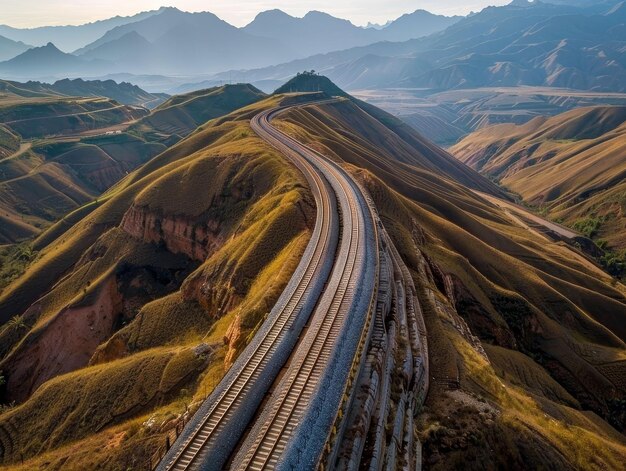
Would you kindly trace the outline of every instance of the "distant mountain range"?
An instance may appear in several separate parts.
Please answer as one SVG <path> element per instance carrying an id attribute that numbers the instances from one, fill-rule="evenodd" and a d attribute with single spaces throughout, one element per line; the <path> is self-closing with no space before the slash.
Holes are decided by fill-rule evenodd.
<path id="1" fill-rule="evenodd" d="M 93 76 L 111 73 L 190 75 L 211 74 L 230 69 L 262 67 L 348 47 L 363 46 L 381 41 L 395 41 L 424 36 L 443 29 L 459 21 L 461 17 L 449 17 L 434 15 L 421 10 L 405 15 L 381 29 L 363 28 L 321 12 L 310 12 L 302 18 L 293 17 L 279 10 L 262 12 L 248 26 L 236 28 L 209 12 L 187 13 L 172 7 L 127 18 L 117 18 L 70 29 L 63 33 L 71 36 L 72 44 L 81 44 L 71 55 L 51 41 L 10 60 L 0 64 L 0 74 L 21 79 L 57 76 Z M 8 30 L 7 38 L 30 38 L 32 44 L 39 45 L 40 41 L 31 30 Z M 55 30 L 39 28 L 37 34 L 60 38 L 65 46 L 71 42 Z M 96 36 L 93 41 L 85 44 L 85 38 Z M 98 37 L 94 33 L 104 30 Z"/>
<path id="2" fill-rule="evenodd" d="M 145 12 L 128 17 L 123 17 L 117 16 L 113 18 L 76 26 L 48 26 L 25 29 L 20 29 L 5 25 L 0 25 L 0 35 L 15 41 L 19 41 L 36 46 L 43 46 L 50 42 L 54 43 L 57 47 L 66 52 L 70 52 L 82 47 L 96 40 L 108 31 L 118 26 L 129 23 L 138 21 L 160 13 L 163 9 Z"/>
<path id="3" fill-rule="evenodd" d="M 32 47 L 18 41 L 14 41 L 5 37 L 0 36 L 0 61 L 4 61 L 12 58 L 26 51 Z"/>
<path id="4" fill-rule="evenodd" d="M 85 60 L 73 55 L 62 52 L 53 43 L 49 43 L 45 46 L 32 48 L 17 56 L 7 61 L 0 63 L 0 74 L 10 77 L 28 78 L 32 77 L 34 78 L 59 75 L 66 76 L 77 76 L 89 70 L 105 72 L 107 64 L 102 62 L 99 63 Z"/>
<path id="5" fill-rule="evenodd" d="M 503 7 L 491 7 L 461 20 L 443 31 L 424 38 L 400 42 L 381 42 L 363 47 L 350 48 L 258 70 L 248 70 L 241 73 L 248 81 L 283 80 L 299 71 L 313 69 L 322 72 L 345 89 L 393 87 L 440 89 L 467 88 L 489 86 L 517 86 L 521 85 L 550 86 L 623 92 L 626 88 L 626 7 L 624 2 L 595 2 L 589 6 L 576 7 L 518 0 L 511 5 Z M 228 72 L 213 78 L 240 77 L 236 72 Z"/>
<path id="6" fill-rule="evenodd" d="M 441 90 L 503 86 L 544 86 L 601 91 L 626 91 L 626 5 L 613 0 L 594 2 L 583 0 L 574 3 L 516 0 L 506 7 L 490 7 L 464 18 L 437 16 L 421 10 L 405 15 L 384 26 L 363 28 L 321 12 L 313 11 L 298 19 L 277 9 L 261 13 L 246 27 L 236 28 L 211 13 L 187 13 L 174 8 L 165 8 L 127 18 L 117 18 L 68 30 L 84 39 L 98 28 L 113 27 L 69 55 L 51 43 L 25 51 L 11 59 L 0 63 L 0 76 L 21 81 L 34 79 L 50 81 L 67 77 L 99 77 L 118 74 L 148 75 L 177 77 L 177 86 L 167 87 L 178 92 L 218 85 L 224 82 L 251 82 L 267 92 L 299 71 L 314 70 L 322 72 L 343 88 L 350 90 L 395 87 Z M 26 44 L 0 41 L 0 55 L 25 49 Z"/>

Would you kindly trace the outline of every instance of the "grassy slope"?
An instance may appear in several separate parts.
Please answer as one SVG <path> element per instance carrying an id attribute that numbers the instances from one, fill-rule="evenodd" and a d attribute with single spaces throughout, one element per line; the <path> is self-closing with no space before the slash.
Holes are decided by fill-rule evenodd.
<path id="1" fill-rule="evenodd" d="M 299 260 L 308 239 L 313 208 L 299 175 L 252 133 L 246 119 L 253 110 L 247 110 L 210 123 L 112 188 L 97 207 L 69 228 L 53 227 L 51 236 L 42 235 L 41 252 L 22 278 L 8 287 L 0 299 L 0 312 L 5 316 L 22 311 L 34 300 L 33 293 L 47 293 L 24 318 L 25 328 L 5 328 L 0 332 L 4 372 L 15 371 L 13 360 L 36 348 L 72 310 L 90 306 L 111 279 L 127 303 L 115 313 L 119 321 L 94 350 L 77 352 L 70 341 L 60 348 L 66 355 L 87 357 L 89 362 L 45 382 L 26 401 L 0 416 L 0 440 L 13 451 L 8 460 L 16 460 L 15 450 L 22 449 L 27 456 L 45 454 L 24 466 L 75 469 L 98 467 L 109 469 L 145 466 L 145 458 L 162 442 L 173 417 L 185 410 L 185 405 L 209 393 L 274 303 Z M 162 231 L 155 241 L 147 232 L 138 237 L 129 235 L 136 229 L 128 215 L 134 211 L 157 218 Z M 186 245 L 166 225 L 171 220 L 195 232 Z M 125 437 L 112 445 L 103 446 L 102 436 Z M 205 342 L 207 351 L 199 355 L 190 350 Z M 78 440 L 85 453 L 74 453 L 71 443 Z M 27 385 L 12 385 L 8 374 L 8 388 L 14 392 Z M 207 257 L 198 257 L 200 245 L 207 248 Z M 141 424 L 151 416 L 150 426 Z M 273 100 L 258 106 L 271 106 Z M 172 193 L 172 184 L 180 190 Z M 51 365 L 39 364 L 44 370 Z"/>
<path id="2" fill-rule="evenodd" d="M 135 132 L 148 136 L 152 139 L 166 139 L 172 136 L 185 137 L 193 131 L 200 125 L 211 119 L 224 115 L 235 109 L 243 107 L 262 99 L 265 95 L 253 86 L 246 84 L 226 85 L 174 96 L 162 104 L 133 128 Z"/>
<path id="3" fill-rule="evenodd" d="M 146 116 L 147 110 L 120 105 L 113 100 L 101 98 L 22 98 L 17 100 L 8 99 L 0 101 L 0 121 L 22 137 L 27 139 L 82 132 L 131 121 Z"/>
<path id="4" fill-rule="evenodd" d="M 128 134 L 61 142 L 53 141 L 40 143 L 16 157 L 0 161 L 0 173 L 3 177 L 0 183 L 0 213 L 11 223 L 0 230 L 0 240 L 6 243 L 16 242 L 31 237 L 68 213 L 90 202 L 132 170 L 166 148 L 162 144 L 150 143 Z M 10 229 L 21 224 L 28 224 L 33 229 L 26 231 Z"/>
<path id="5" fill-rule="evenodd" d="M 135 302 L 135 309 L 123 315 L 125 324 L 96 348 L 88 366 L 46 382 L 27 402 L 0 417 L 0 439 L 5 440 L 16 423 L 31 430 L 32 440 L 22 445 L 33 452 L 48 452 L 26 464 L 24 469 L 46 466 L 55 469 L 140 467 L 174 413 L 181 413 L 186 402 L 210 390 L 272 304 L 293 269 L 306 242 L 312 205 L 295 172 L 251 134 L 246 119 L 259 109 L 278 103 L 274 98 L 209 123 L 126 178 L 106 193 L 90 215 L 77 214 L 74 228 L 59 223 L 39 239 L 40 256 L 0 299 L 0 312 L 19 312 L 28 306 L 30 291 L 47 292 L 62 274 L 69 273 L 24 321 L 36 331 L 47 328 L 69 302 L 81 306 L 97 295 L 101 281 L 93 282 L 85 289 L 85 280 L 109 280 L 115 272 L 122 290 Z M 497 193 L 497 189 L 389 117 L 375 110 L 344 102 L 289 112 L 279 125 L 348 166 L 370 191 L 387 228 L 414 274 L 429 331 L 433 380 L 426 412 L 420 416 L 427 463 L 433 469 L 494 469 L 498 467 L 578 469 L 620 469 L 624 464 L 625 441 L 597 413 L 619 425 L 623 418 L 611 400 L 623 398 L 626 358 L 624 323 L 626 304 L 624 287 L 595 272 L 570 249 L 513 225 L 504 213 L 457 183 Z M 107 371 L 103 394 L 133 406 L 132 413 L 100 424 L 102 428 L 55 427 L 48 421 L 41 405 L 58 397 L 53 391 L 72 391 L 102 371 Z M 149 355 L 165 358 L 201 343 L 209 344 L 208 363 L 175 393 L 175 387 L 158 402 L 144 401 L 158 393 L 152 388 L 138 396 L 123 380 Z M 173 215 L 187 226 L 213 227 L 211 256 L 199 259 L 196 244 L 184 249 L 176 239 L 144 231 L 144 239 L 129 237 L 126 224 L 119 228 L 130 207 L 158 217 L 162 229 Z M 174 265 L 189 259 L 191 274 L 181 270 L 173 289 L 162 288 L 153 300 L 124 286 L 147 287 L 140 276 L 121 276 L 112 265 L 121 257 L 127 266 L 163 263 L 168 256 Z M 4 329 L 0 345 L 17 345 L 4 362 L 31 341 L 32 332 Z M 482 356 L 476 341 L 458 329 L 460 314 L 483 342 L 490 362 Z M 72 420 L 94 406 L 96 418 L 111 404 L 80 404 Z M 449 382 L 458 381 L 460 389 L 450 390 Z M 85 268 L 72 269 L 78 259 Z M 175 183 L 182 191 L 170 192 Z"/>
<path id="6" fill-rule="evenodd" d="M 127 174 L 194 130 L 200 124 L 261 99 L 263 94 L 251 86 L 233 85 L 173 97 L 164 105 L 142 120 L 127 132 L 117 135 L 37 141 L 32 147 L 19 154 L 20 137 L 0 126 L 0 218 L 3 222 L 0 232 L 0 243 L 12 243 L 31 238 L 52 223 L 71 212 L 87 205 Z M 88 128 L 118 123 L 106 121 L 116 113 L 124 115 L 123 120 L 133 119 L 137 116 L 127 116 L 119 110 L 74 118 L 54 117 L 86 109 L 116 106 L 108 99 L 75 99 L 48 97 L 29 98 L 14 87 L 6 89 L 13 93 L 4 98 L 5 108 L 0 104 L 0 112 L 6 120 L 29 119 L 11 125 L 29 136 L 83 130 L 86 121 L 93 120 Z M 41 124 L 46 130 L 36 131 Z"/>
<path id="7" fill-rule="evenodd" d="M 626 204 L 626 158 L 626 107 L 596 107 L 575 110 L 552 118 L 538 118 L 523 126 L 503 125 L 487 128 L 470 135 L 451 150 L 460 160 L 485 174 L 498 179 L 507 188 L 520 195 L 529 204 L 543 209 L 551 216 L 592 237 L 609 248 L 622 253 L 622 258 L 626 261 L 626 222 L 623 215 Z"/>
<path id="8" fill-rule="evenodd" d="M 81 79 L 64 79 L 51 84 L 32 81 L 24 83 L 0 80 L 0 91 L 10 95 L 27 98 L 46 97 L 107 97 L 120 103 L 145 107 L 151 109 L 157 106 L 165 99 L 161 94 L 155 95 L 147 92 L 136 86 L 126 83 L 117 83 L 111 80 L 103 81 L 85 81 Z"/>
<path id="9" fill-rule="evenodd" d="M 441 173 L 452 167 L 445 161 L 435 169 L 420 158 L 427 143 L 413 148 L 411 161 L 398 140 L 404 131 L 391 125 L 385 130 L 363 113 L 355 112 L 353 103 L 346 102 L 289 112 L 280 126 L 341 162 L 368 170 L 353 169 L 371 193 L 387 227 L 411 268 L 418 274 L 420 263 L 416 253 L 424 253 L 429 261 L 430 281 L 417 277 L 428 322 L 434 380 L 426 414 L 422 416 L 428 464 L 435 469 L 489 469 L 513 463 L 519 468 L 539 466 L 577 469 L 620 469 L 626 442 L 606 421 L 623 429 L 624 417 L 619 408 L 626 382 L 626 331 L 623 326 L 626 315 L 626 290 L 608 275 L 600 276 L 568 248 L 513 225 L 505 214 Z M 480 367 L 475 365 L 477 353 L 454 326 L 458 324 L 456 310 L 487 347 L 491 367 L 481 356 Z M 429 291 L 446 307 L 447 317 L 435 313 Z M 468 185 L 479 184 L 471 174 L 457 173 L 454 177 Z M 458 376 L 461 390 L 451 393 L 446 385 Z M 506 393 L 489 389 L 502 383 L 508 388 Z M 481 407 L 496 412 L 479 414 Z"/>

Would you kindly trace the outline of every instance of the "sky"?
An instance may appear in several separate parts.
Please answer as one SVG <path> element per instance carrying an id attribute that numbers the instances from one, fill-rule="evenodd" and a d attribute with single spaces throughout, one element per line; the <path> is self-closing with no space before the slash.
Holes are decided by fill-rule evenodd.
<path id="1" fill-rule="evenodd" d="M 273 1 L 253 0 L 55 0 L 0 0 L 0 23 L 21 28 L 49 25 L 81 24 L 118 15 L 127 16 L 143 11 L 158 9 L 162 6 L 173 6 L 186 11 L 210 11 L 226 21 L 236 26 L 242 26 L 248 23 L 261 11 L 278 8 L 294 16 L 302 16 L 310 10 L 323 11 L 338 17 L 348 19 L 359 25 L 365 25 L 369 21 L 382 24 L 403 14 L 419 9 L 424 9 L 435 13 L 449 15 L 459 14 L 464 15 L 472 11 L 477 11 L 487 6 L 508 4 L 512 0 L 309 0 L 277 0 Z"/>

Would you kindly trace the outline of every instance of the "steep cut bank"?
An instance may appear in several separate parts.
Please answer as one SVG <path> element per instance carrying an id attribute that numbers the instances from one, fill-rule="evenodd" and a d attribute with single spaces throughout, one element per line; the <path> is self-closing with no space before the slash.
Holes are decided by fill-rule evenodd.
<path id="1" fill-rule="evenodd" d="M 487 128 L 471 134 L 450 150 L 460 160 L 484 174 L 499 181 L 504 187 L 517 194 L 528 204 L 593 239 L 599 247 L 597 251 L 604 264 L 614 275 L 623 276 L 626 265 L 626 221 L 624 217 L 626 186 L 626 106 L 582 108 L 550 118 L 537 118 L 523 126 L 501 125 Z"/>

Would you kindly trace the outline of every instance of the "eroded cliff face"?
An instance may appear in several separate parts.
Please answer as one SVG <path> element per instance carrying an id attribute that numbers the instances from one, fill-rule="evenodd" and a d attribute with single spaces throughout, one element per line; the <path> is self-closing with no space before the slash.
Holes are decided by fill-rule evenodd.
<path id="1" fill-rule="evenodd" d="M 238 350 L 238 345 L 241 341 L 242 332 L 241 321 L 241 316 L 237 315 L 229 327 L 224 338 L 224 342 L 227 347 L 227 352 L 225 356 L 224 363 L 225 370 L 229 368 L 235 361 Z"/>
<path id="2" fill-rule="evenodd" d="M 74 306 L 69 306 L 31 332 L 2 363 L 1 368 L 7 377 L 6 394 L 7 400 L 20 402 L 26 399 L 42 384 L 51 378 L 86 366 L 99 344 L 108 338 L 114 331 L 115 325 L 123 307 L 123 298 L 118 291 L 115 277 L 112 276 L 93 292 L 93 302 L 79 303 Z"/>
<path id="3" fill-rule="evenodd" d="M 220 233 L 220 225 L 219 221 L 209 219 L 205 220 L 179 215 L 165 215 L 158 211 L 145 207 L 132 205 L 125 214 L 121 224 L 122 229 L 132 236 L 147 243 L 164 244 L 168 251 L 177 254 L 183 254 L 194 260 L 203 261 L 222 244 L 224 240 Z"/>

